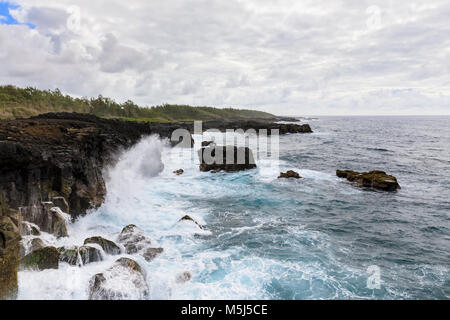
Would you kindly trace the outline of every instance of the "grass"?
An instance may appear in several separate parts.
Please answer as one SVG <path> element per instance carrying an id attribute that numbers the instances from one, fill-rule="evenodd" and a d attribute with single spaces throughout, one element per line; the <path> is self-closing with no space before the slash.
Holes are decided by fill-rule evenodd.
<path id="1" fill-rule="evenodd" d="M 100 95 L 96 98 L 75 98 L 68 95 L 63 95 L 58 89 L 54 90 L 39 90 L 31 87 L 21 88 L 9 85 L 5 86 L 0 86 L 0 119 L 9 118 L 24 118 L 50 112 L 72 112 L 93 114 L 105 118 L 118 118 L 130 121 L 168 122 L 173 121 L 212 120 L 229 120 L 274 119 L 274 115 L 260 111 L 229 108 L 197 107 L 186 105 L 172 105 L 166 104 L 158 106 L 148 107 L 137 106 L 133 101 L 129 100 L 123 103 L 118 103 L 111 99 Z"/>
<path id="2" fill-rule="evenodd" d="M 115 118 L 116 118 L 128 121 L 141 122 L 169 122 L 168 120 L 159 118 L 141 118 L 123 117 L 103 117 L 106 118 L 110 118 L 108 119 Z"/>

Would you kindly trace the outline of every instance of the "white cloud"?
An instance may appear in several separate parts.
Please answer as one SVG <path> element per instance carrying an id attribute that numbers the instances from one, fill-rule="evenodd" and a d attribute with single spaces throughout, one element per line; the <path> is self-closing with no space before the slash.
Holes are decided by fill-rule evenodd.
<path id="1" fill-rule="evenodd" d="M 43 1 L 24 0 L 16 2 L 21 8 L 10 11 L 18 21 L 35 24 L 36 28 L 30 29 L 23 25 L 0 25 L 0 82 L 23 86 L 33 85 L 42 88 L 59 88 L 64 92 L 80 96 L 105 95 L 121 101 L 131 99 L 140 104 L 180 103 L 255 108 L 279 114 L 414 114 L 450 113 L 450 24 L 450 4 L 444 0 L 414 2 L 384 1 L 365 1 L 229 0 L 178 0 L 156 1 L 76 1 L 81 16 L 74 18 L 73 1 Z M 79 28 L 73 29 L 69 20 L 79 22 Z"/>

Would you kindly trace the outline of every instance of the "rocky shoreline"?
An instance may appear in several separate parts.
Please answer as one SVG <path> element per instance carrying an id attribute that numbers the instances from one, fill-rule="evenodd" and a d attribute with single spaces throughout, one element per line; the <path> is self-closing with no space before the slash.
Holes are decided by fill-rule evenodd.
<path id="1" fill-rule="evenodd" d="M 163 138 L 170 138 L 173 131 L 179 128 L 194 132 L 193 122 L 173 123 L 160 123 L 132 122 L 115 119 L 103 119 L 92 115 L 71 113 L 50 113 L 27 119 L 7 120 L 0 120 L 0 299 L 14 299 L 17 295 L 17 273 L 21 257 L 26 256 L 21 244 L 21 235 L 37 233 L 41 230 L 53 234 L 57 237 L 67 237 L 66 222 L 86 214 L 89 209 L 99 207 L 105 199 L 106 189 L 102 172 L 105 167 L 114 164 L 117 153 L 134 145 L 144 136 L 156 134 Z M 269 134 L 271 129 L 278 129 L 280 134 L 293 133 L 308 133 L 312 131 L 308 124 L 282 124 L 260 121 L 245 121 L 229 122 L 212 121 L 203 123 L 203 130 L 214 128 L 223 131 L 227 129 L 267 129 Z M 50 252 L 53 258 L 68 253 L 61 249 L 44 247 L 35 240 L 34 247 L 40 253 L 26 258 L 26 264 L 30 265 L 42 258 L 41 252 Z M 97 252 L 89 248 L 89 242 L 78 250 L 86 250 L 85 254 L 95 256 Z M 54 266 L 54 261 L 49 264 Z"/>

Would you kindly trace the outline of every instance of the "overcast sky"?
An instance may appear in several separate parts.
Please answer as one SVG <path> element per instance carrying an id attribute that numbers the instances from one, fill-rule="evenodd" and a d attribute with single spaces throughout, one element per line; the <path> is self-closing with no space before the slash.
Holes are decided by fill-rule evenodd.
<path id="1" fill-rule="evenodd" d="M 59 88 L 65 93 L 80 96 L 109 96 L 120 102 L 130 99 L 141 105 L 155 105 L 165 103 L 242 107 L 267 111 L 281 115 L 370 114 L 450 114 L 450 0 L 406 1 L 387 1 L 221 0 L 157 0 L 135 1 L 60 0 L 38 1 L 30 0 L 5 2 L 0 0 L 0 83 L 49 89 Z"/>

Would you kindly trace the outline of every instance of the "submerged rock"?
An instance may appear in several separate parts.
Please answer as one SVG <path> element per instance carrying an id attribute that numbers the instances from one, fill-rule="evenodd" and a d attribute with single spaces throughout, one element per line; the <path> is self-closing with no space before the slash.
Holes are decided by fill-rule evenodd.
<path id="1" fill-rule="evenodd" d="M 280 172 L 278 179 L 283 178 L 293 178 L 300 179 L 301 177 L 298 173 L 292 170 L 287 170 L 289 171 L 285 172 L 286 173 Z"/>
<path id="2" fill-rule="evenodd" d="M 361 186 L 366 187 L 387 191 L 394 191 L 401 188 L 394 176 L 386 174 L 384 171 L 377 170 L 368 172 L 360 172 L 349 170 L 337 170 L 336 174 L 338 177 L 347 179 L 348 181 L 356 183 Z"/>
<path id="3" fill-rule="evenodd" d="M 65 217 L 63 212 L 51 202 L 43 202 L 39 205 L 35 205 L 24 207 L 20 207 L 19 210 L 22 216 L 23 220 L 33 223 L 39 227 L 41 231 L 44 231 L 53 234 L 57 237 L 68 237 L 67 226 L 67 221 Z"/>
<path id="4" fill-rule="evenodd" d="M 184 171 L 183 169 L 179 169 L 172 172 L 177 175 L 181 175 L 185 172 Z"/>
<path id="5" fill-rule="evenodd" d="M 232 172 L 256 168 L 256 164 L 251 150 L 247 147 L 225 146 L 214 146 L 204 147 L 198 150 L 198 154 L 200 162 L 200 171 L 212 171 L 217 172 L 222 170 L 226 172 Z"/>
<path id="6" fill-rule="evenodd" d="M 36 250 L 28 254 L 21 260 L 20 265 L 20 270 L 30 269 L 37 270 L 54 269 L 58 269 L 59 265 L 59 260 L 60 254 L 55 247 L 50 246 L 48 247 L 44 247 Z"/>
<path id="7" fill-rule="evenodd" d="M 113 266 L 108 269 L 104 272 L 95 275 L 91 278 L 89 286 L 89 300 L 139 300 L 147 298 L 149 294 L 149 288 L 145 278 L 145 276 L 139 264 L 134 260 L 127 258 L 120 258 L 115 262 Z"/>
<path id="8" fill-rule="evenodd" d="M 99 245 L 103 249 L 105 253 L 112 255 L 116 255 L 121 253 L 120 247 L 119 247 L 112 241 L 99 236 L 95 236 L 97 237 L 93 237 L 85 239 L 84 244 L 84 245 L 91 244 L 95 244 Z"/>

